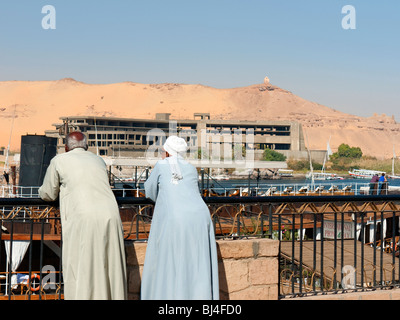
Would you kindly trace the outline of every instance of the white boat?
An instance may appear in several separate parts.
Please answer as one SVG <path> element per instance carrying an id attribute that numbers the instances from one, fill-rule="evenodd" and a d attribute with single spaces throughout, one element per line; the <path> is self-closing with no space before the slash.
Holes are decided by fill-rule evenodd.
<path id="1" fill-rule="evenodd" d="M 387 190 L 387 194 L 400 194 L 400 186 L 391 186 L 389 185 Z M 370 187 L 368 186 L 363 186 L 358 190 L 360 190 L 360 194 L 369 194 Z"/>
<path id="2" fill-rule="evenodd" d="M 222 174 L 212 176 L 208 176 L 206 173 L 204 176 L 205 179 L 216 180 L 230 180 L 230 177 L 228 175 Z M 201 181 L 202 177 L 200 174 L 198 177 L 199 181 L 200 179 Z"/>
<path id="3" fill-rule="evenodd" d="M 220 169 L 214 169 L 214 173 L 212 168 L 210 171 L 210 179 L 217 180 L 228 180 L 230 179 L 228 175 L 224 173 L 224 171 Z"/>
<path id="4" fill-rule="evenodd" d="M 310 159 L 310 165 L 311 171 L 306 174 L 306 178 L 308 179 L 317 180 L 343 180 L 344 178 L 334 173 L 325 172 L 325 167 L 326 163 L 329 159 L 330 155 L 332 155 L 332 151 L 329 145 L 330 139 L 330 137 L 327 143 L 327 149 L 326 154 L 324 158 L 324 161 L 323 166 L 321 172 L 314 172 L 312 169 L 312 162 Z M 311 160 L 311 155 L 310 158 Z"/>
<path id="5" fill-rule="evenodd" d="M 228 180 L 230 179 L 228 175 L 223 174 L 220 174 L 210 177 L 215 180 Z"/>
<path id="6" fill-rule="evenodd" d="M 320 172 L 310 172 L 306 174 L 306 178 L 309 179 L 313 178 L 312 177 L 313 175 L 314 180 L 343 180 L 344 178 L 340 176 L 339 177 L 336 173 Z"/>
<path id="7" fill-rule="evenodd" d="M 386 174 L 386 172 L 382 171 L 371 170 L 365 169 L 354 169 L 351 171 L 349 171 L 349 175 L 354 178 L 365 179 L 370 179 L 376 174 L 379 176 L 381 176 L 383 172 L 384 173 Z"/>
<path id="8" fill-rule="evenodd" d="M 288 169 L 278 169 L 278 175 L 281 177 L 293 177 L 293 174 L 294 170 Z"/>

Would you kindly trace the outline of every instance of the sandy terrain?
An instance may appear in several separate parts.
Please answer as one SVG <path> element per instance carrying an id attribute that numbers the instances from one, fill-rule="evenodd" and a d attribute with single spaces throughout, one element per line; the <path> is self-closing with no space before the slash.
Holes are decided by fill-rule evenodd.
<path id="1" fill-rule="evenodd" d="M 56 81 L 10 81 L 0 82 L 0 146 L 7 147 L 13 118 L 15 114 L 11 143 L 11 150 L 20 149 L 20 136 L 26 134 L 44 134 L 44 130 L 55 129 L 51 124 L 58 123 L 61 116 L 86 115 L 147 118 L 153 119 L 156 112 L 170 112 L 173 119 L 192 119 L 195 112 L 209 112 L 212 119 L 273 120 L 296 120 L 302 123 L 311 149 L 326 149 L 327 141 L 331 137 L 330 146 L 334 152 L 341 143 L 360 147 L 365 155 L 373 155 L 379 158 L 391 158 L 393 153 L 393 143 L 400 156 L 400 125 L 390 117 L 381 115 L 365 118 L 343 113 L 317 103 L 305 100 L 285 90 L 267 83 L 229 89 L 218 89 L 201 85 L 193 85 L 169 83 L 157 84 L 142 84 L 129 82 L 110 84 L 88 84 L 67 78 Z"/>

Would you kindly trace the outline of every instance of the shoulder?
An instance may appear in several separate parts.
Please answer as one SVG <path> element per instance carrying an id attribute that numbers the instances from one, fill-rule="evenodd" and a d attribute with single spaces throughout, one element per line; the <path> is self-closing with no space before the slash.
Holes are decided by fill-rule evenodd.
<path id="1" fill-rule="evenodd" d="M 180 159 L 180 163 L 186 167 L 190 170 L 196 170 L 196 167 L 190 163 L 186 160 L 184 159 Z"/>
<path id="2" fill-rule="evenodd" d="M 67 153 L 60 153 L 62 154 L 58 154 L 51 159 L 50 163 L 55 164 L 60 162 L 67 157 Z"/>
<path id="3" fill-rule="evenodd" d="M 154 169 L 161 169 L 165 167 L 169 167 L 169 163 L 167 159 L 163 159 L 158 161 L 157 162 L 154 166 Z"/>
<path id="4" fill-rule="evenodd" d="M 158 162 L 154 165 L 157 166 L 167 164 L 168 164 L 168 163 L 167 159 L 164 159 L 157 161 Z"/>

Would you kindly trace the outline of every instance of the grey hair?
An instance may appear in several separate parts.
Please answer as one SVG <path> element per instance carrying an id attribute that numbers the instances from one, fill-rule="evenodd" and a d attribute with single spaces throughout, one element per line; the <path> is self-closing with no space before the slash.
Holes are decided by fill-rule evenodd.
<path id="1" fill-rule="evenodd" d="M 75 136 L 73 135 L 67 135 L 66 140 L 66 144 L 69 150 L 72 150 L 76 148 L 82 148 L 85 150 L 87 150 L 88 149 L 87 138 L 85 134 L 82 134 L 84 138 L 81 140 L 77 140 Z"/>

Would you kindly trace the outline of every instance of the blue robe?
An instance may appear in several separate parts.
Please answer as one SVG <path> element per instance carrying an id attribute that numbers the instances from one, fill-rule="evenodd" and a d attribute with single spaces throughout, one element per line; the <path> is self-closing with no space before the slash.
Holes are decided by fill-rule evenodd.
<path id="1" fill-rule="evenodd" d="M 156 202 L 148 242 L 142 278 L 141 291 L 141 300 L 219 300 L 219 283 L 217 254 L 214 230 L 209 210 L 201 197 L 198 187 L 198 174 L 196 169 L 190 164 L 182 159 L 178 160 L 183 179 L 177 184 L 171 183 L 171 172 L 168 162 L 164 160 L 158 161 L 145 184 L 146 196 Z"/>

